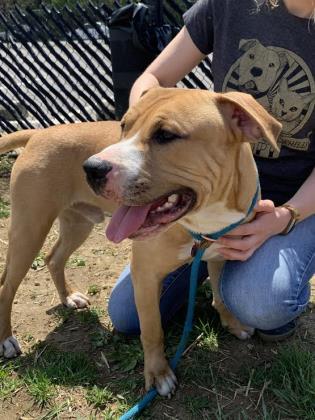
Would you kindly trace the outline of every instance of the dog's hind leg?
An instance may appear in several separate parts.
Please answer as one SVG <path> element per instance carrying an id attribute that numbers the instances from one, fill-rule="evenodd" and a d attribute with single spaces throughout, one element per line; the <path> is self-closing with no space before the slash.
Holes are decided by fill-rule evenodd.
<path id="1" fill-rule="evenodd" d="M 40 212 L 40 208 L 36 214 L 36 209 L 30 204 L 27 208 L 23 206 L 17 208 L 12 204 L 10 228 L 9 233 L 9 242 L 5 269 L 1 279 L 0 288 L 0 355 L 9 358 L 17 356 L 20 352 L 20 348 L 16 338 L 12 336 L 11 317 L 12 303 L 17 290 L 20 284 L 30 267 L 34 259 L 40 250 L 53 222 L 53 218 L 45 217 Z"/>
<path id="2" fill-rule="evenodd" d="M 67 261 L 70 256 L 86 239 L 89 235 L 93 227 L 94 223 L 89 220 L 79 213 L 71 209 L 67 209 L 59 216 L 60 226 L 60 232 L 58 240 L 47 257 L 46 262 L 56 287 L 62 303 L 71 308 L 82 308 L 88 306 L 90 300 L 85 295 L 77 291 L 73 291 L 67 282 L 65 276 L 64 268 Z"/>
<path id="3" fill-rule="evenodd" d="M 207 263 L 213 295 L 213 300 L 212 305 L 219 313 L 222 326 L 227 329 L 230 333 L 242 340 L 250 338 L 254 334 L 254 329 L 250 327 L 244 325 L 239 322 L 231 312 L 227 309 L 222 300 L 220 295 L 219 288 L 219 280 L 223 266 L 223 262 L 219 261 L 208 261 Z"/>

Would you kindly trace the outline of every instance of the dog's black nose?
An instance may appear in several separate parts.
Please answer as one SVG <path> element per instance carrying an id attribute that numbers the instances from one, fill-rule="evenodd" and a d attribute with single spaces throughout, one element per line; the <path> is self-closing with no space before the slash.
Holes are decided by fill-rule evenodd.
<path id="1" fill-rule="evenodd" d="M 107 161 L 93 156 L 89 158 L 83 163 L 83 168 L 87 175 L 87 176 L 92 177 L 96 179 L 100 179 L 105 177 L 107 173 L 111 171 L 112 169 L 112 165 Z"/>
<path id="2" fill-rule="evenodd" d="M 83 168 L 86 174 L 88 183 L 93 189 L 97 193 L 99 193 L 101 189 L 106 183 L 106 176 L 112 169 L 112 165 L 108 161 L 92 156 L 86 160 L 83 164 Z"/>
<path id="3" fill-rule="evenodd" d="M 250 74 L 251 72 L 252 76 L 257 77 L 261 76 L 263 72 L 264 71 L 260 68 L 258 67 L 254 67 L 250 70 Z"/>

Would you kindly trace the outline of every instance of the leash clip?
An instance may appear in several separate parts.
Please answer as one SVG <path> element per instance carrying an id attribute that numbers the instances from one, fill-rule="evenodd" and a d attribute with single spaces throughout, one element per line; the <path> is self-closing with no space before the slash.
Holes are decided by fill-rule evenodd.
<path id="1" fill-rule="evenodd" d="M 201 240 L 195 240 L 191 250 L 191 257 L 195 257 L 198 250 L 200 249 L 204 249 L 204 250 L 210 247 L 210 246 L 216 241 L 212 239 L 201 234 L 202 238 Z"/>

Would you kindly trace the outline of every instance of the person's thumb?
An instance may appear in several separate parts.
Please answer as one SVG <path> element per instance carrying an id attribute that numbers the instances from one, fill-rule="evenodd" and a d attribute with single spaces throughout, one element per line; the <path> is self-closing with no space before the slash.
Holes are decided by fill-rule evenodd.
<path id="1" fill-rule="evenodd" d="M 259 200 L 254 209 L 257 212 L 273 212 L 275 208 L 273 201 L 266 199 L 268 200 Z"/>

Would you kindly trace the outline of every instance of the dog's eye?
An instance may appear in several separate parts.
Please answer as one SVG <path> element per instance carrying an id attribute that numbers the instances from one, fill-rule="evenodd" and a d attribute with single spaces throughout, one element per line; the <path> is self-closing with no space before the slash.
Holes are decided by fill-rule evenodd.
<path id="1" fill-rule="evenodd" d="M 179 138 L 179 135 L 166 130 L 160 129 L 159 129 L 153 134 L 152 139 L 155 141 L 159 144 L 166 144 L 170 142 Z"/>

